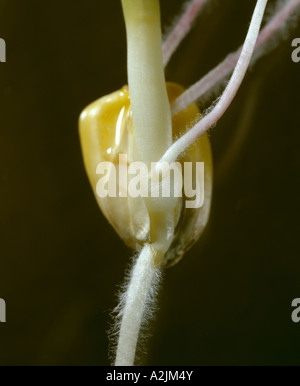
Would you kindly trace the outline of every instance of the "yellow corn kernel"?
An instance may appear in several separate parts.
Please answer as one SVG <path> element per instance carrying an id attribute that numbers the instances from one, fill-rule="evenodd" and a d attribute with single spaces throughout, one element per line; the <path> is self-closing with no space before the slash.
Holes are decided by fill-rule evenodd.
<path id="1" fill-rule="evenodd" d="M 146 204 L 142 197 L 135 198 L 129 197 L 108 197 L 100 198 L 96 193 L 96 188 L 99 177 L 96 173 L 97 165 L 102 162 L 108 161 L 114 164 L 118 173 L 120 167 L 119 162 L 119 154 L 126 154 L 128 164 L 137 160 L 133 159 L 132 153 L 134 132 L 128 87 L 126 86 L 120 90 L 99 99 L 84 109 L 80 116 L 79 126 L 80 138 L 85 168 L 94 193 L 98 203 L 104 215 L 126 244 L 133 249 L 139 248 L 146 242 L 153 243 L 161 226 L 159 213 L 151 213 L 151 205 Z M 205 190 L 204 205 L 200 208 L 193 209 L 184 207 L 185 197 L 178 199 L 178 203 L 174 207 L 174 211 L 171 215 L 176 225 L 171 245 L 164 257 L 162 265 L 171 265 L 178 261 L 184 253 L 199 237 L 206 225 L 209 217 L 212 189 L 212 161 L 210 143 L 207 135 L 202 135 L 193 146 L 186 151 L 180 162 L 204 162 L 205 166 L 204 182 Z M 173 139 L 181 134 L 201 117 L 197 104 L 192 104 L 187 109 L 176 114 L 172 119 L 172 125 Z M 180 86 L 173 83 L 167 83 L 167 91 L 170 104 L 185 90 Z M 194 182 L 198 177 L 193 170 L 193 178 Z"/>

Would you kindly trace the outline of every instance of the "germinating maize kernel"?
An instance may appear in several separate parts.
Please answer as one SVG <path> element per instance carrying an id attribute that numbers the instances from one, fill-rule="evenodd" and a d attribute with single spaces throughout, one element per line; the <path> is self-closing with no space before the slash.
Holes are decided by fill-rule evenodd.
<path id="1" fill-rule="evenodd" d="M 100 198 L 95 189 L 100 176 L 96 174 L 97 164 L 107 161 L 113 163 L 118 173 L 120 169 L 119 160 L 119 154 L 126 154 L 128 165 L 135 161 L 132 156 L 134 130 L 132 122 L 132 114 L 128 87 L 125 86 L 120 90 L 101 98 L 88 106 L 81 114 L 79 124 L 79 130 L 84 162 L 87 174 L 98 203 L 104 215 L 119 235 L 128 246 L 134 249 L 140 248 L 145 242 L 154 244 L 157 231 L 162 225 L 159 220 L 159 213 L 151 213 L 151 199 L 147 198 L 147 203 L 143 197 L 132 198 L 127 193 L 127 197 L 108 197 Z M 174 233 L 171 237 L 170 245 L 162 261 L 158 262 L 165 266 L 174 265 L 200 236 L 206 225 L 209 217 L 212 191 L 212 160 L 210 143 L 208 137 L 204 133 L 194 145 L 189 148 L 178 162 L 204 162 L 204 205 L 199 208 L 185 208 L 186 197 L 178 198 L 175 204 L 169 205 L 176 225 Z M 173 115 L 172 122 L 173 139 L 179 136 L 200 118 L 200 113 L 196 104 L 192 104 L 185 110 Z M 180 86 L 173 83 L 167 83 L 167 91 L 170 104 L 185 90 Z M 193 167 L 193 187 L 200 177 Z M 168 211 L 168 202 L 175 198 L 164 198 L 164 205 Z M 133 177 L 128 175 L 128 180 Z M 117 185 L 117 190 L 122 188 Z"/>

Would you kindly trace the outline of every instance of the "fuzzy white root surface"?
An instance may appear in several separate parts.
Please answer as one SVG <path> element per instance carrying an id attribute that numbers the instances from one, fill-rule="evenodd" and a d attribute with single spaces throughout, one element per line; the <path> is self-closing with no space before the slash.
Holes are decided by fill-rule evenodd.
<path id="1" fill-rule="evenodd" d="M 231 78 L 226 87 L 223 93 L 212 111 L 203 118 L 192 128 L 175 142 L 169 148 L 159 162 L 172 162 L 176 160 L 178 156 L 188 148 L 192 144 L 206 131 L 218 122 L 232 102 L 243 80 L 249 65 L 255 47 L 264 13 L 268 0 L 257 0 L 256 5 L 248 31 L 240 56 Z"/>
<path id="2" fill-rule="evenodd" d="M 141 326 L 149 314 L 151 315 L 152 307 L 154 303 L 161 274 L 160 269 L 155 266 L 153 262 L 153 251 L 149 244 L 145 245 L 137 259 L 135 264 L 132 270 L 130 280 L 126 291 L 121 297 L 120 303 L 118 307 L 120 309 L 119 316 L 121 320 L 118 343 L 115 362 L 115 366 L 133 366 L 135 358 L 137 344 Z"/>

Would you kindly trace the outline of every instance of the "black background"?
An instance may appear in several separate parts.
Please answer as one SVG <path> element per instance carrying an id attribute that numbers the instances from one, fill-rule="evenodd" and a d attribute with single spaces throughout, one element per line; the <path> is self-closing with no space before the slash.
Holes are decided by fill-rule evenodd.
<path id="1" fill-rule="evenodd" d="M 132 252 L 125 247 L 99 211 L 83 168 L 77 126 L 78 116 L 86 105 L 126 84 L 126 40 L 120 1 L 85 0 L 41 1 L 1 0 L 0 5 L 0 35 L 7 43 L 7 62 L 0 65 L 0 295 L 7 302 L 7 324 L 0 324 L 0 365 L 109 365 L 107 331 L 111 323 L 110 312 L 116 304 L 117 285 L 121 283 Z M 291 321 L 291 300 L 300 296 L 299 209 L 300 128 L 299 119 L 300 65 L 291 61 L 291 41 L 300 35 L 299 18 L 298 25 L 276 49 L 259 59 L 249 72 L 233 104 L 219 123 L 210 133 L 214 152 L 215 180 L 212 214 L 206 233 L 180 263 L 166 272 L 159 298 L 159 309 L 146 350 L 148 356 L 141 356 L 141 363 L 148 365 L 295 365 L 300 363 L 300 326 Z M 205 10 L 191 33 L 174 56 L 166 72 L 167 80 L 177 82 L 187 87 L 202 76 L 242 43 L 247 31 L 255 1 L 213 0 L 211 9 Z M 169 26 L 182 7 L 182 0 L 161 0 L 163 26 Z"/>

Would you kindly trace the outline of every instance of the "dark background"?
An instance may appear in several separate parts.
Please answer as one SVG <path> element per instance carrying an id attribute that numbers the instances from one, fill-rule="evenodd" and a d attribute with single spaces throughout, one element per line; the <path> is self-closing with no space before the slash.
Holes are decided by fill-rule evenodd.
<path id="1" fill-rule="evenodd" d="M 7 324 L 0 324 L 0 365 L 109 365 L 107 331 L 111 323 L 110 312 L 116 304 L 117 285 L 121 284 L 132 253 L 126 248 L 99 211 L 83 168 L 77 128 L 78 115 L 85 106 L 96 99 L 126 84 L 126 40 L 120 2 L 93 0 L 36 1 L 2 0 L 0 4 L 0 35 L 7 43 L 7 62 L 0 65 L 0 295 L 7 302 Z M 140 362 L 149 365 L 300 365 L 300 325 L 291 321 L 291 301 L 300 296 L 299 205 L 300 132 L 299 120 L 300 63 L 293 63 L 291 41 L 300 35 L 299 26 L 290 31 L 289 37 L 272 52 L 259 59 L 249 73 L 232 106 L 211 133 L 215 165 L 215 184 L 211 218 L 206 233 L 180 263 L 166 272 L 159 298 L 159 310 L 147 348 L 148 353 Z M 173 58 L 166 72 L 167 79 L 189 86 L 241 44 L 246 34 L 255 1 L 214 0 L 211 7 L 200 16 L 197 24 Z M 169 26 L 182 7 L 182 0 L 161 0 L 163 26 Z"/>

